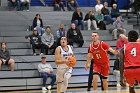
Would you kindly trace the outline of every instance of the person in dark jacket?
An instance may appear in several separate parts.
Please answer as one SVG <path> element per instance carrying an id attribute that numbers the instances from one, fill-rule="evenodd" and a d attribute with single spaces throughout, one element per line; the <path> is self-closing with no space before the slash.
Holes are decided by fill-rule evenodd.
<path id="1" fill-rule="evenodd" d="M 114 22 L 110 15 L 110 12 L 108 7 L 108 3 L 106 2 L 104 2 L 104 6 L 101 10 L 101 11 L 104 16 L 104 20 L 106 23 L 106 25 L 110 24 L 114 24 L 112 23 Z"/>
<path id="2" fill-rule="evenodd" d="M 84 24 L 83 17 L 83 13 L 82 13 L 80 8 L 77 8 L 75 12 L 73 13 L 71 22 L 76 24 L 76 26 L 81 26 L 81 30 L 84 30 Z"/>
<path id="3" fill-rule="evenodd" d="M 79 29 L 78 29 L 74 23 L 72 23 L 71 26 L 72 27 L 68 30 L 67 35 L 68 40 L 69 44 L 73 46 L 73 43 L 77 43 L 78 45 L 78 47 L 82 47 L 84 42 L 82 34 Z"/>
<path id="4" fill-rule="evenodd" d="M 6 64 L 4 65 L 9 65 L 10 70 L 13 71 L 14 71 L 15 63 L 14 58 L 13 60 L 10 56 L 9 50 L 8 50 L 5 42 L 3 42 L 1 43 L 0 54 L 0 71 L 2 66 L 2 65 Z"/>
<path id="5" fill-rule="evenodd" d="M 13 10 L 13 9 L 17 8 L 17 1 L 19 0 L 8 0 L 8 7 L 9 11 Z"/>
<path id="6" fill-rule="evenodd" d="M 56 11 L 61 10 L 61 7 L 63 11 L 65 11 L 64 4 L 63 0 L 54 0 L 54 10 Z"/>
<path id="7" fill-rule="evenodd" d="M 77 0 L 67 0 L 67 7 L 68 11 L 75 11 L 78 6 L 79 8 L 78 2 L 77 4 Z"/>
<path id="8" fill-rule="evenodd" d="M 40 14 L 36 14 L 36 16 L 33 21 L 32 26 L 34 28 L 36 28 L 40 36 L 41 35 L 45 32 L 45 29 L 43 27 L 43 22 L 40 16 Z"/>
<path id="9" fill-rule="evenodd" d="M 34 28 L 33 33 L 31 35 L 25 36 L 25 38 L 30 40 L 30 43 L 32 47 L 33 53 L 33 55 L 36 55 L 35 49 L 41 49 L 41 54 L 42 52 L 42 45 L 41 38 L 37 32 L 37 30 L 38 29 Z"/>
<path id="10" fill-rule="evenodd" d="M 100 28 L 97 28 L 96 18 L 95 18 L 93 10 L 89 10 L 87 14 L 86 13 L 84 21 L 87 22 L 88 30 L 91 30 L 91 24 L 93 24 L 93 25 L 96 31 L 97 30 Z"/>
<path id="11" fill-rule="evenodd" d="M 111 16 L 114 21 L 115 21 L 118 16 L 120 16 L 120 13 L 118 7 L 117 9 L 117 4 L 113 4 L 113 6 L 111 10 Z"/>

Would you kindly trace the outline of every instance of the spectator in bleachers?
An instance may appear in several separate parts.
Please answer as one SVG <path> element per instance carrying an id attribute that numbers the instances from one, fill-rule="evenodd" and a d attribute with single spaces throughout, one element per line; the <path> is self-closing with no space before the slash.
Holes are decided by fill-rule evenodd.
<path id="1" fill-rule="evenodd" d="M 95 8 L 96 12 L 97 12 L 103 8 L 103 3 L 102 5 L 100 0 L 96 0 L 97 5 L 96 3 Z"/>
<path id="2" fill-rule="evenodd" d="M 37 29 L 38 34 L 41 36 L 45 31 L 45 29 L 43 27 L 43 22 L 41 18 L 40 14 L 36 14 L 36 16 L 33 21 L 32 26 L 32 27 Z"/>
<path id="3" fill-rule="evenodd" d="M 42 56 L 42 52 L 43 54 L 45 49 L 45 53 L 47 56 L 49 48 L 51 50 L 53 50 L 51 54 L 54 54 L 55 48 L 54 40 L 54 36 L 51 32 L 51 30 L 50 26 L 47 26 L 46 28 L 46 32 L 43 34 L 41 38 L 43 45 L 42 49 L 43 49 L 41 54 Z"/>
<path id="4" fill-rule="evenodd" d="M 9 50 L 8 50 L 5 42 L 2 42 L 0 48 L 0 71 L 2 67 L 2 65 L 9 65 L 10 70 L 13 71 L 14 71 L 15 63 L 14 58 L 13 60 L 10 56 Z"/>
<path id="5" fill-rule="evenodd" d="M 60 37 L 65 37 L 66 35 L 66 31 L 64 27 L 64 24 L 62 22 L 59 26 L 58 30 L 57 31 L 57 35 L 56 33 L 57 37 L 57 41 L 56 39 L 57 47 L 59 45 L 59 41 L 58 41 Z"/>
<path id="6" fill-rule="evenodd" d="M 29 11 L 30 1 L 28 0 L 20 0 L 21 10 L 25 10 Z"/>
<path id="7" fill-rule="evenodd" d="M 117 4 L 113 4 L 113 6 L 111 10 L 111 16 L 114 21 L 115 21 L 118 16 L 120 16 L 120 13 L 118 7 L 117 9 Z"/>
<path id="8" fill-rule="evenodd" d="M 97 25 L 100 29 L 101 30 L 106 30 L 106 26 L 103 20 L 104 20 L 104 17 L 102 13 L 101 14 L 101 10 L 99 10 L 95 16 L 95 17 L 97 21 Z"/>
<path id="9" fill-rule="evenodd" d="M 77 27 L 78 25 L 79 29 L 81 26 L 81 30 L 84 30 L 84 23 L 83 18 L 83 14 L 80 8 L 79 7 L 75 10 L 77 11 L 73 11 L 75 12 L 73 13 L 71 22 L 76 24 Z M 79 26 L 80 26 L 80 27 L 79 28 Z"/>
<path id="10" fill-rule="evenodd" d="M 54 10 L 57 11 L 61 10 L 61 7 L 63 11 L 65 11 L 64 4 L 63 0 L 54 0 Z"/>
<path id="11" fill-rule="evenodd" d="M 73 46 L 73 43 L 77 43 L 78 45 L 78 47 L 82 47 L 84 42 L 83 37 L 81 32 L 76 26 L 74 23 L 72 23 L 70 29 L 68 29 L 67 34 L 67 36 L 69 44 Z"/>
<path id="12" fill-rule="evenodd" d="M 88 30 L 91 30 L 91 26 L 93 23 L 93 25 L 96 30 L 100 29 L 97 27 L 96 19 L 94 15 L 94 14 L 93 10 L 89 10 L 87 14 L 85 16 L 84 22 L 87 22 Z"/>
<path id="13" fill-rule="evenodd" d="M 39 35 L 36 28 L 34 28 L 33 33 L 30 35 L 24 37 L 29 40 L 30 40 L 30 43 L 33 51 L 33 55 L 37 55 L 36 51 L 34 50 L 36 49 L 40 49 L 41 51 L 40 53 L 42 53 L 42 44 L 41 40 L 41 36 L 39 36 Z"/>
<path id="14" fill-rule="evenodd" d="M 79 6 L 77 2 L 77 0 L 67 0 L 67 7 L 68 11 L 76 11 L 76 10 Z"/>
<path id="15" fill-rule="evenodd" d="M 18 9 L 17 8 L 17 0 L 8 0 L 8 7 L 9 11 L 14 10 Z"/>
<path id="16" fill-rule="evenodd" d="M 43 85 L 42 89 L 43 91 L 47 90 L 47 89 L 50 90 L 53 86 L 56 81 L 56 76 L 53 72 L 53 70 L 52 66 L 48 63 L 46 61 L 46 57 L 44 54 L 41 58 L 41 62 L 38 66 L 38 71 L 39 71 L 41 76 L 43 79 Z M 45 86 L 48 78 L 49 76 L 51 79 L 51 81 L 47 88 L 46 90 L 46 88 Z"/>
<path id="17" fill-rule="evenodd" d="M 63 37 L 66 36 L 66 31 L 64 27 L 64 24 L 62 22 L 59 26 L 59 29 L 57 31 L 57 38 Z"/>
<path id="18" fill-rule="evenodd" d="M 108 3 L 106 2 L 104 2 L 104 6 L 101 10 L 101 11 L 104 16 L 104 20 L 106 24 L 106 25 L 110 24 L 114 24 L 112 23 L 114 22 L 110 15 L 110 11 L 108 7 Z"/>
<path id="19" fill-rule="evenodd" d="M 112 33 L 113 34 L 113 38 L 116 40 L 121 32 L 122 35 L 123 34 L 127 35 L 126 34 L 126 30 L 124 28 L 124 24 L 121 20 L 120 16 L 119 15 L 114 23 L 113 22 L 114 29 Z"/>

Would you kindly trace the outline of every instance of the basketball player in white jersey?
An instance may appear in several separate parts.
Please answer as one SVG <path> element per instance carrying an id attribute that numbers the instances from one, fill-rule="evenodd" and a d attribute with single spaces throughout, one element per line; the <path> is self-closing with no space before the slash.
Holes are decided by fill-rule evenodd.
<path id="1" fill-rule="evenodd" d="M 69 67 L 65 64 L 69 63 L 68 59 L 66 58 L 69 56 L 74 56 L 74 54 L 71 46 L 66 44 L 69 42 L 67 42 L 67 38 L 65 37 L 61 37 L 59 43 L 60 41 L 60 46 L 57 47 L 55 51 L 55 60 L 57 67 L 56 79 L 57 81 L 57 93 L 65 93 L 65 92 L 67 89 L 68 85 L 68 81 L 71 76 L 72 72 L 72 67 Z"/>

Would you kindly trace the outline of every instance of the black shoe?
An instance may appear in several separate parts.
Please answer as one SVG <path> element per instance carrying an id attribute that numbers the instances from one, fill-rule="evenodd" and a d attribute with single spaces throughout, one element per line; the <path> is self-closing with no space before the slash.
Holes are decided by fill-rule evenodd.
<path id="1" fill-rule="evenodd" d="M 135 93 L 134 87 L 129 87 L 129 93 Z"/>
<path id="2" fill-rule="evenodd" d="M 90 91 L 89 87 L 87 90 L 88 91 Z"/>

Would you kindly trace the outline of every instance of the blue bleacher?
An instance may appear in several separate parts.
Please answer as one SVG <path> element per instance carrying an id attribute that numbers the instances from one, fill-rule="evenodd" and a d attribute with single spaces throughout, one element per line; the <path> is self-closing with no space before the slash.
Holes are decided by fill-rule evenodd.
<path id="1" fill-rule="evenodd" d="M 96 4 L 96 0 L 77 0 L 78 3 L 80 7 L 94 7 Z M 129 0 L 117 0 L 118 2 L 118 8 L 122 9 L 126 8 L 129 3 Z M 43 4 L 39 1 L 41 0 L 31 0 L 31 6 L 43 6 Z M 45 0 L 45 4 L 48 6 L 52 6 L 54 2 L 54 0 Z M 109 3 L 111 1 L 107 0 L 105 0 Z"/>
<path id="2" fill-rule="evenodd" d="M 31 0 L 31 1 L 30 5 L 33 6 L 43 6 L 43 4 L 39 1 L 41 0 Z"/>

